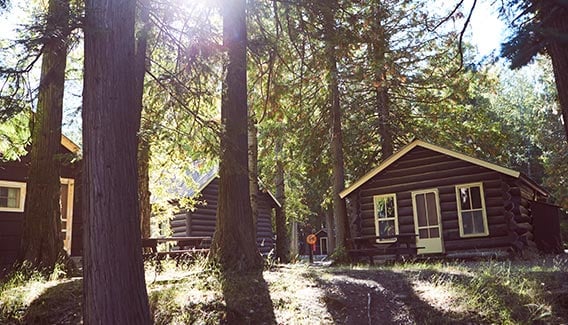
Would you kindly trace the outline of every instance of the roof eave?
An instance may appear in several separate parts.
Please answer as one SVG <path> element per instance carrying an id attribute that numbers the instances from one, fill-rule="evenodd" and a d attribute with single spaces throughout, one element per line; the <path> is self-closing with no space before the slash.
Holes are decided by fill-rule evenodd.
<path id="1" fill-rule="evenodd" d="M 382 163 L 362 177 L 356 182 L 349 187 L 343 190 L 339 195 L 342 199 L 354 191 L 396 161 L 413 149 L 418 146 L 443 154 L 462 160 L 466 161 L 479 166 L 490 169 L 495 171 L 515 178 L 519 178 L 521 174 L 520 172 L 491 163 L 459 153 L 447 149 L 419 140 L 415 140 L 410 143 L 394 154 L 390 156 Z"/>
<path id="2" fill-rule="evenodd" d="M 66 136 L 62 134 L 61 137 L 61 143 L 64 147 L 70 151 L 75 154 L 77 154 L 81 151 L 80 147 L 67 137 Z"/>
<path id="3" fill-rule="evenodd" d="M 549 197 L 551 195 L 550 194 L 547 190 L 540 186 L 527 176 L 521 173 L 519 179 L 529 186 L 531 188 L 545 197 Z"/>

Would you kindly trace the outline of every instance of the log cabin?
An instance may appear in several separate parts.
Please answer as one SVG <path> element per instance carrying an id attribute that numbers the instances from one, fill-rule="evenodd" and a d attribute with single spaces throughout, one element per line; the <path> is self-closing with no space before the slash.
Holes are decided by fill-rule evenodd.
<path id="1" fill-rule="evenodd" d="M 316 249 L 315 254 L 320 255 L 328 255 L 328 232 L 326 228 L 323 228 L 318 231 L 315 234 L 317 238 Z"/>
<path id="2" fill-rule="evenodd" d="M 23 217 L 26 195 L 26 189 L 30 160 L 29 155 L 24 155 L 17 161 L 0 161 L 0 270 L 7 269 L 16 261 L 22 234 Z M 81 208 L 80 191 L 80 161 L 76 161 L 80 148 L 68 138 L 62 134 L 60 153 L 66 159 L 61 159 L 62 163 L 61 170 L 61 232 L 64 242 L 64 249 L 72 256 L 78 256 L 82 254 Z"/>
<path id="3" fill-rule="evenodd" d="M 376 236 L 376 244 L 387 244 L 397 240 L 399 234 L 415 234 L 416 245 L 412 255 L 465 255 L 469 253 L 496 252 L 505 253 L 522 252 L 529 247 L 536 248 L 535 240 L 534 219 L 543 219 L 542 213 L 546 213 L 536 202 L 544 201 L 549 195 L 547 191 L 525 175 L 519 172 L 418 140 L 414 140 L 341 192 L 340 197 L 347 200 L 349 218 L 351 225 L 351 235 L 355 237 Z"/>
<path id="4" fill-rule="evenodd" d="M 198 202 L 196 206 L 191 210 L 182 210 L 175 213 L 173 219 L 170 220 L 170 226 L 174 237 L 195 236 L 207 236 L 212 238 L 214 234 L 216 225 L 219 183 L 219 179 L 216 168 L 206 173 L 194 178 L 198 186 L 198 191 L 187 190 L 185 194 L 189 197 L 196 198 Z M 281 207 L 280 203 L 276 199 L 269 191 L 264 188 L 261 182 L 261 189 L 258 201 L 259 210 L 256 226 L 256 240 L 259 250 L 263 255 L 267 255 L 273 248 L 275 243 L 274 241 L 272 227 L 272 210 Z M 211 242 L 204 242 L 201 248 L 209 248 Z"/>

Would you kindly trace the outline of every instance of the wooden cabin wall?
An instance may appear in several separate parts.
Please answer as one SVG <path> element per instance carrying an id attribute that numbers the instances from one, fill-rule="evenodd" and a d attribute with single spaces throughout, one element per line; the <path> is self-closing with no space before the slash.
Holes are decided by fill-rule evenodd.
<path id="1" fill-rule="evenodd" d="M 11 266 L 16 260 L 22 232 L 22 213 L 6 212 L 0 212 L 0 270 Z"/>
<path id="2" fill-rule="evenodd" d="M 265 193 L 259 196 L 259 200 L 258 205 L 259 211 L 256 230 L 257 244 L 261 253 L 264 254 L 268 254 L 274 247 L 274 241 L 272 227 L 272 216 L 274 205 L 273 201 L 269 195 Z"/>
<path id="3" fill-rule="evenodd" d="M 0 211 L 0 269 L 11 266 L 16 260 L 22 234 L 23 216 L 23 212 L 6 212 Z M 77 162 L 72 165 L 64 165 L 61 169 L 61 177 L 74 179 L 74 198 L 71 256 L 82 255 L 82 217 L 80 187 L 81 189 L 81 179 L 80 175 L 81 163 Z M 28 177 L 27 175 L 30 161 L 29 156 L 22 156 L 19 161 L 14 161 L 0 162 L 0 180 L 22 182 L 27 182 Z M 60 151 L 61 154 L 71 154 L 65 147 L 61 146 Z"/>
<path id="4" fill-rule="evenodd" d="M 198 205 L 194 211 L 188 213 L 188 218 L 186 219 L 187 229 L 188 236 L 213 236 L 216 226 L 216 217 L 218 202 L 219 179 L 217 177 L 201 191 L 201 195 L 198 200 L 203 203 Z"/>
<path id="5" fill-rule="evenodd" d="M 361 231 L 358 235 L 375 235 L 373 196 L 378 195 L 396 193 L 398 212 L 399 233 L 415 233 L 411 192 L 426 189 L 437 189 L 439 194 L 442 224 L 442 233 L 444 245 L 447 252 L 464 250 L 494 248 L 509 248 L 511 240 L 509 234 L 508 225 L 504 215 L 501 174 L 483 167 L 420 147 L 416 147 L 404 156 L 363 185 L 356 191 L 350 194 L 349 198 L 360 203 Z M 482 237 L 460 238 L 455 185 L 470 183 L 482 182 L 484 191 L 489 231 L 489 236 Z"/>
<path id="6" fill-rule="evenodd" d="M 533 224 L 534 228 L 533 231 L 535 243 L 540 251 L 549 254 L 558 254 L 564 252 L 560 227 L 560 207 L 540 201 L 530 201 L 531 209 L 531 213 L 533 217 Z"/>
<path id="7" fill-rule="evenodd" d="M 189 229 L 187 223 L 190 218 L 190 213 L 185 211 L 181 211 L 174 214 L 174 217 L 170 221 L 170 229 L 171 227 L 173 237 L 181 237 L 190 236 Z"/>
<path id="8" fill-rule="evenodd" d="M 15 212 L 8 212 L 0 211 L 0 269 L 8 267 L 14 263 L 17 257 L 17 253 L 19 248 L 22 231 L 22 227 L 23 213 Z M 23 162 L 10 161 L 1 163 L 0 168 L 0 179 L 9 181 L 26 182 L 27 178 L 27 165 Z"/>
<path id="9" fill-rule="evenodd" d="M 347 213 L 350 227 L 349 231 L 351 236 L 349 237 L 361 236 L 362 232 L 361 204 L 360 191 L 356 191 L 353 195 L 346 197 L 346 201 Z"/>
<path id="10" fill-rule="evenodd" d="M 521 180 L 506 176 L 503 176 L 503 183 L 502 187 L 503 191 L 505 215 L 508 221 L 513 245 L 519 251 L 527 247 L 536 248 L 537 246 L 534 240 L 532 214 L 530 210 L 530 202 L 535 199 L 536 194 L 534 190 Z"/>
<path id="11" fill-rule="evenodd" d="M 198 200 L 204 203 L 198 205 L 194 211 L 187 212 L 183 211 L 176 213 L 170 223 L 173 232 L 173 236 L 208 236 L 212 237 L 215 231 L 219 184 L 219 180 L 217 177 L 201 191 L 201 196 Z M 259 219 L 257 223 L 257 244 L 261 253 L 266 254 L 274 247 L 271 217 L 273 202 L 269 195 L 264 194 L 260 196 L 259 205 Z M 211 245 L 207 241 L 203 246 L 207 248 Z"/>

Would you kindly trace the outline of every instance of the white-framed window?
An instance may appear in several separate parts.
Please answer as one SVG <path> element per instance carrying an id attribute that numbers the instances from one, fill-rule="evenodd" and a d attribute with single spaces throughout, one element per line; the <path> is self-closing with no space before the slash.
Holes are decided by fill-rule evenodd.
<path id="1" fill-rule="evenodd" d="M 456 197 L 457 201 L 460 236 L 463 237 L 471 237 L 486 236 L 489 234 L 485 203 L 483 187 L 483 183 L 469 183 L 469 184 L 456 185 Z"/>
<path id="2" fill-rule="evenodd" d="M 384 242 L 395 241 L 397 238 L 388 238 L 399 234 L 398 223 L 398 218 L 396 194 L 387 194 L 385 195 L 373 196 L 374 206 L 374 214 L 376 235 L 380 238 L 376 241 Z"/>
<path id="3" fill-rule="evenodd" d="M 24 212 L 24 207 L 26 191 L 26 183 L 24 182 L 4 181 L 0 181 L 0 211 L 9 212 Z"/>

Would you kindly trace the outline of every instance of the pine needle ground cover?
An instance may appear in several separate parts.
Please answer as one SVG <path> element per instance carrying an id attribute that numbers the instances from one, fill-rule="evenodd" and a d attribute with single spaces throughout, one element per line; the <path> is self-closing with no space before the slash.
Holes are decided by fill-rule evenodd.
<path id="1" fill-rule="evenodd" d="M 185 265 L 178 265 L 173 261 L 164 261 L 160 264 L 148 263 L 146 277 L 151 310 L 155 324 L 230 324 L 236 319 L 251 323 L 306 324 L 418 324 L 471 323 L 530 324 L 534 323 L 561 324 L 568 322 L 568 258 L 564 256 L 553 256 L 527 261 L 419 262 L 373 267 L 362 265 L 335 267 L 310 266 L 306 264 L 272 265 L 260 275 L 224 275 L 204 261 L 198 261 Z M 60 272 L 47 279 L 32 272 L 16 272 L 0 284 L 0 324 L 78 324 L 82 322 L 81 307 L 81 278 L 60 278 Z"/>

